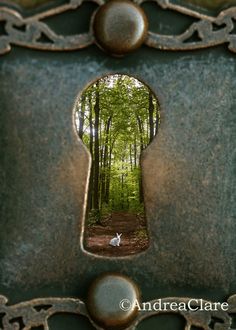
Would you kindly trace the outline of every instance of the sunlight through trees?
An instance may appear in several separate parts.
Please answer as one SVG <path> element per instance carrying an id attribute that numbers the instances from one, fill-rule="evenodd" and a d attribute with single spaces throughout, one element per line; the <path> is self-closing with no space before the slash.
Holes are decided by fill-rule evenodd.
<path id="1" fill-rule="evenodd" d="M 79 136 L 91 153 L 92 159 L 92 165 L 89 188 L 88 213 L 90 216 L 95 215 L 96 222 L 100 222 L 103 215 L 114 211 L 122 211 L 136 214 L 143 212 L 143 196 L 140 163 L 140 156 L 142 152 L 152 140 L 157 133 L 160 120 L 160 114 L 158 101 L 150 90 L 146 86 L 136 79 L 126 75 L 116 75 L 105 76 L 88 87 L 82 94 L 76 108 L 76 125 Z"/>

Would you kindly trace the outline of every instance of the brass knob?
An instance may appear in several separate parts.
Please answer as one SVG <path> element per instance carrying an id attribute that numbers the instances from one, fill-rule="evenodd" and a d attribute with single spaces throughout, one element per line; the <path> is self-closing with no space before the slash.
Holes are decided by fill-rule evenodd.
<path id="1" fill-rule="evenodd" d="M 93 22 L 93 29 L 97 44 L 103 49 L 111 54 L 121 56 L 134 50 L 141 46 L 147 36 L 148 22 L 146 15 L 141 7 L 140 7 L 131 1 L 127 0 L 111 0 L 99 8 L 95 15 Z"/>
<path id="2" fill-rule="evenodd" d="M 124 275 L 113 273 L 106 273 L 96 279 L 91 286 L 88 293 L 87 306 L 90 316 L 98 325 L 102 326 L 106 329 L 122 329 L 127 327 L 135 318 L 138 312 L 136 305 L 140 300 L 140 294 L 137 285 L 130 279 Z"/>

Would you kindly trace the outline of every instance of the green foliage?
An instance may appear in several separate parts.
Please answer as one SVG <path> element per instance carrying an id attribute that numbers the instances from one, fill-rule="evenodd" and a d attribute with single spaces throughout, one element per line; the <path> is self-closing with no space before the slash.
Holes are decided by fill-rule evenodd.
<path id="1" fill-rule="evenodd" d="M 87 222 L 88 226 L 92 226 L 96 224 L 101 222 L 101 214 L 100 210 L 97 210 L 93 209 L 88 212 Z"/>
<path id="2" fill-rule="evenodd" d="M 114 211 L 119 211 L 121 210 L 139 212 L 143 205 L 141 171 L 140 168 L 140 155 L 142 151 L 151 141 L 157 132 L 160 121 L 160 114 L 158 101 L 147 87 L 137 80 L 129 76 L 116 74 L 116 75 L 104 77 L 97 82 L 93 84 L 82 94 L 77 106 L 76 119 L 78 134 L 90 151 L 93 161 L 90 180 L 90 192 L 89 209 L 93 211 L 89 217 L 90 221 L 101 222 L 101 214 L 95 213 L 94 209 L 101 211 L 105 210 Z"/>

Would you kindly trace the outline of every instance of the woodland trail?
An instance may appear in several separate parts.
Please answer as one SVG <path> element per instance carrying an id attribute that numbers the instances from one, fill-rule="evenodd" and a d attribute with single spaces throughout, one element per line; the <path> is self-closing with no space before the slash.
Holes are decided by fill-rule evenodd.
<path id="1" fill-rule="evenodd" d="M 124 212 L 112 212 L 111 217 L 104 226 L 96 225 L 90 226 L 87 230 L 87 235 L 85 243 L 86 249 L 91 252 L 96 254 L 108 256 L 122 256 L 135 254 L 141 251 L 146 249 L 148 245 L 148 241 L 145 235 L 140 235 L 140 233 L 145 233 L 145 226 L 141 224 L 139 219 L 135 214 Z M 116 233 L 122 233 L 121 239 L 121 243 L 119 247 L 109 246 L 110 239 L 116 236 Z"/>

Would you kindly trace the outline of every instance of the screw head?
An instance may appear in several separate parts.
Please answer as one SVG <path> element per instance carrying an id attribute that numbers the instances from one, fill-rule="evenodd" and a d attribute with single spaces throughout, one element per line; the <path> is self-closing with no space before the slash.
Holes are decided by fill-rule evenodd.
<path id="1" fill-rule="evenodd" d="M 135 303 L 140 300 L 140 294 L 137 285 L 130 279 L 124 275 L 113 273 L 106 273 L 96 279 L 92 284 L 88 292 L 87 307 L 91 318 L 98 324 L 107 329 L 121 329 L 125 328 L 133 321 L 137 314 L 138 310 Z"/>
<path id="2" fill-rule="evenodd" d="M 96 41 L 99 47 L 113 55 L 120 56 L 135 50 L 140 47 L 146 38 L 148 30 L 148 21 L 145 13 L 141 7 L 129 0 L 111 0 L 99 8 L 95 14 L 93 21 L 93 30 Z"/>

